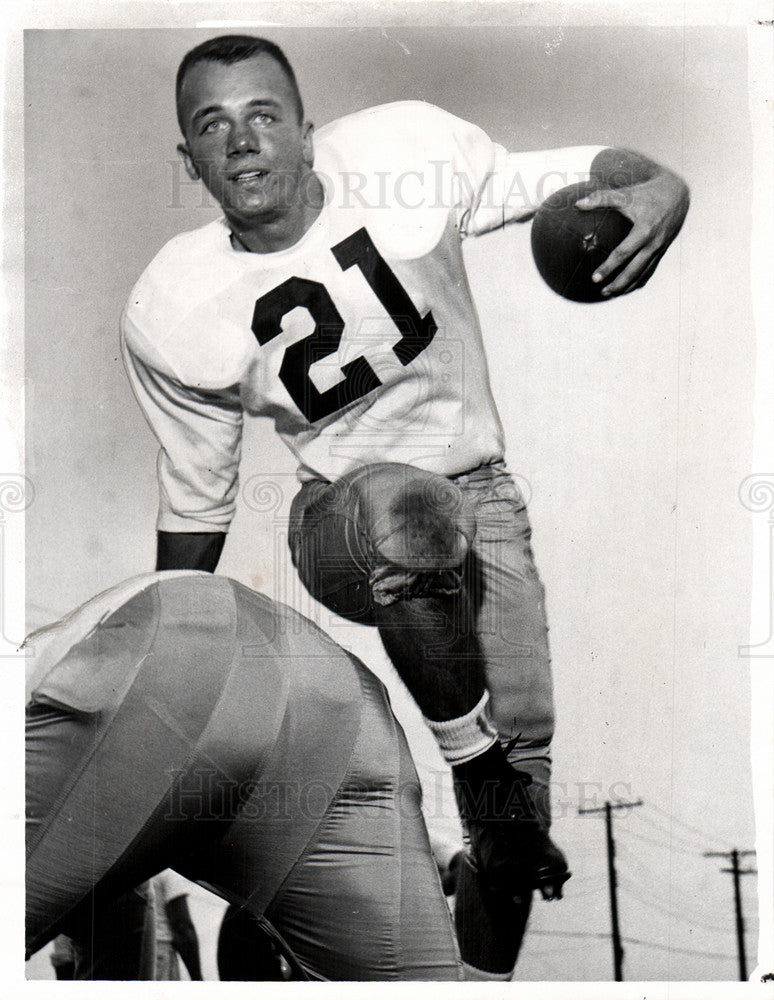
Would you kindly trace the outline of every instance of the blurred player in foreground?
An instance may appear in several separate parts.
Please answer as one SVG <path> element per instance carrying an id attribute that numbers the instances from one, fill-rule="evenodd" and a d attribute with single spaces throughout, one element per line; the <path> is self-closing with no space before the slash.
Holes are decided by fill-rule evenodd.
<path id="1" fill-rule="evenodd" d="M 175 572 L 140 576 L 93 599 L 57 624 L 34 633 L 26 643 L 36 672 L 27 714 L 27 948 L 30 955 L 61 932 L 83 940 L 109 916 L 112 901 L 169 866 L 262 920 L 305 978 L 341 980 L 458 980 L 462 973 L 449 916 L 421 813 L 419 784 L 406 743 L 381 683 L 361 664 L 300 615 L 228 579 L 203 573 Z"/>
<path id="2" fill-rule="evenodd" d="M 581 207 L 614 206 L 634 223 L 628 236 L 599 268 L 596 277 L 608 298 L 643 286 L 680 228 L 688 206 L 687 187 L 675 174 L 637 153 L 593 146 L 510 154 L 478 128 L 426 103 L 402 102 L 355 113 L 323 128 L 314 143 L 292 68 L 275 44 L 243 35 L 211 39 L 185 55 L 177 75 L 177 114 L 184 138 L 178 149 L 191 179 L 200 179 L 224 211 L 222 219 L 172 240 L 155 258 L 132 291 L 122 322 L 125 363 L 136 395 L 161 445 L 157 569 L 215 570 L 235 508 L 244 413 L 269 416 L 298 460 L 302 486 L 293 503 L 289 536 L 293 562 L 310 593 L 338 615 L 378 628 L 385 649 L 421 710 L 452 770 L 460 810 L 471 844 L 464 879 L 476 878 L 479 891 L 521 900 L 510 953 L 494 971 L 507 972 L 515 960 L 533 890 L 557 899 L 569 874 L 565 858 L 550 837 L 549 779 L 553 700 L 543 587 L 534 566 L 525 502 L 504 464 L 504 437 L 489 385 L 482 339 L 464 268 L 460 241 L 530 217 L 556 188 L 592 177 L 604 188 L 580 202 Z"/>

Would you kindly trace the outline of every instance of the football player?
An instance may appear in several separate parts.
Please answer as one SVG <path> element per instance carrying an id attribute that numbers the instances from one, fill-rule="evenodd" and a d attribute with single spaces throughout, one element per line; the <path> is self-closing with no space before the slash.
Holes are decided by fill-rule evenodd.
<path id="1" fill-rule="evenodd" d="M 260 922 L 294 963 L 295 978 L 349 980 L 459 980 L 461 969 L 450 919 L 421 812 L 419 783 L 402 730 L 392 714 L 384 686 L 358 661 L 302 616 L 224 577 L 197 572 L 144 574 L 96 597 L 61 621 L 30 636 L 35 674 L 27 710 L 27 947 L 29 956 L 62 931 L 78 940 L 105 939 L 115 900 L 168 866 L 213 890 Z"/>
<path id="2" fill-rule="evenodd" d="M 525 502 L 505 466 L 503 432 L 490 391 L 483 343 L 463 264 L 461 241 L 529 217 L 555 189 L 593 176 L 607 189 L 585 198 L 580 207 L 615 206 L 634 222 L 631 231 L 595 275 L 609 297 L 643 286 L 681 226 L 688 204 L 687 187 L 675 174 L 638 154 L 595 146 L 510 154 L 474 125 L 421 102 L 402 102 L 358 112 L 324 127 L 314 139 L 291 66 L 275 44 L 247 36 L 224 36 L 205 42 L 185 55 L 177 75 L 177 111 L 183 138 L 178 150 L 190 177 L 200 179 L 224 210 L 220 220 L 171 240 L 152 261 L 132 292 L 122 320 L 125 361 L 136 395 L 160 443 L 157 569 L 215 569 L 235 507 L 243 414 L 267 415 L 298 460 L 301 488 L 291 510 L 290 543 L 294 564 L 310 593 L 339 615 L 377 627 L 389 657 L 412 694 L 453 771 L 456 793 L 471 845 L 468 862 L 481 890 L 520 899 L 522 929 L 533 890 L 556 899 L 569 875 L 564 856 L 551 840 L 548 792 L 553 705 L 543 588 L 534 565 Z"/>

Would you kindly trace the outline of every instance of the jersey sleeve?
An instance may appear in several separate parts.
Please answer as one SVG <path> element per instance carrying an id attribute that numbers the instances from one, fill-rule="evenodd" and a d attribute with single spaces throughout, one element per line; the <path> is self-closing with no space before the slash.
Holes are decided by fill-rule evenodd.
<path id="1" fill-rule="evenodd" d="M 170 532 L 227 532 L 234 515 L 238 485 L 238 469 L 241 452 L 243 411 L 236 388 L 227 392 L 209 392 L 186 386 L 166 372 L 162 372 L 142 359 L 129 343 L 124 329 L 122 339 L 124 361 L 131 385 L 141 408 L 160 445 L 157 467 L 159 488 L 158 530 Z"/>
<path id="2" fill-rule="evenodd" d="M 358 112 L 321 129 L 320 145 L 338 154 L 331 162 L 347 183 L 342 182 L 342 204 L 346 207 L 358 201 L 375 208 L 374 218 L 385 204 L 391 208 L 390 216 L 397 217 L 402 241 L 412 226 L 431 230 L 436 223 L 443 225 L 451 212 L 461 236 L 475 236 L 530 217 L 545 199 L 564 186 L 589 179 L 592 160 L 605 146 L 580 146 L 512 153 L 490 138 L 483 129 L 436 106 L 420 101 L 403 101 Z"/>
<path id="3" fill-rule="evenodd" d="M 528 219 L 551 194 L 565 186 L 589 179 L 592 160 L 606 147 L 589 145 L 521 152 L 509 152 L 477 126 L 448 115 L 452 154 L 451 196 L 461 236 L 477 236 L 511 223 Z"/>

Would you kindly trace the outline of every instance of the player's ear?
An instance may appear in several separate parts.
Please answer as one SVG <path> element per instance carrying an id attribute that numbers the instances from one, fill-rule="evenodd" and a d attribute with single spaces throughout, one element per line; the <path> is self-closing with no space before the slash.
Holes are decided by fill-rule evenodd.
<path id="1" fill-rule="evenodd" d="M 177 147 L 177 151 L 188 175 L 191 180 L 200 180 L 200 173 L 189 151 L 184 143 L 180 143 Z"/>
<path id="2" fill-rule="evenodd" d="M 305 122 L 303 126 L 303 148 L 304 160 L 309 166 L 313 165 L 314 158 L 313 139 L 314 125 L 310 122 Z"/>

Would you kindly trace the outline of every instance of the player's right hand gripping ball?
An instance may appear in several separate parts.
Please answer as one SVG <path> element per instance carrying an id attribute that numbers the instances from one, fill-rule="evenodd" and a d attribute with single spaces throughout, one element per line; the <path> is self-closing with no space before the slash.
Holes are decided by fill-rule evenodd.
<path id="1" fill-rule="evenodd" d="M 557 293 L 568 299 L 579 302 L 602 302 L 601 286 L 591 280 L 592 274 L 605 260 L 613 249 L 625 238 L 632 226 L 632 222 L 612 208 L 589 209 L 584 211 L 575 207 L 577 201 L 599 189 L 599 184 L 591 180 L 561 188 L 542 203 L 533 220 L 531 238 L 533 256 L 539 272 L 548 285 Z M 613 279 L 614 273 L 605 283 Z"/>

